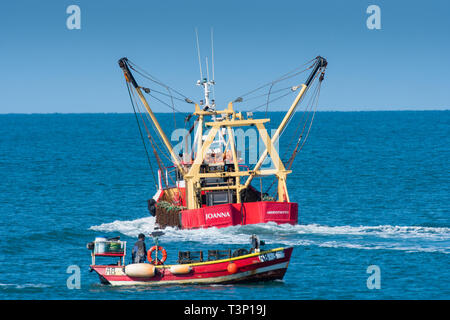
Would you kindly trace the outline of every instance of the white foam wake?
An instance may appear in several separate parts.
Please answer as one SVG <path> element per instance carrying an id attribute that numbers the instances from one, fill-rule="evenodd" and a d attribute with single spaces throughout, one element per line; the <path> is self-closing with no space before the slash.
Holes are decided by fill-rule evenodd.
<path id="1" fill-rule="evenodd" d="M 393 226 L 389 225 L 369 226 L 330 226 L 314 224 L 304 225 L 297 225 L 293 226 L 289 225 L 283 225 L 279 226 L 268 224 L 268 227 L 275 231 L 279 232 L 303 234 L 332 235 L 350 235 L 371 236 L 375 236 L 383 238 L 425 238 L 439 240 L 450 240 L 450 228 L 440 227 L 405 226 Z"/>
<path id="2" fill-rule="evenodd" d="M 116 220 L 110 223 L 104 223 L 100 225 L 96 226 L 91 226 L 89 229 L 91 230 L 105 232 L 118 232 L 131 237 L 136 237 L 140 233 L 149 233 L 153 231 L 155 226 L 155 217 L 146 217 L 138 219 L 126 221 Z"/>
<path id="3" fill-rule="evenodd" d="M 375 226 L 330 226 L 314 224 L 302 225 L 278 225 L 274 223 L 228 227 L 219 229 L 213 228 L 190 230 L 180 230 L 172 228 L 165 228 L 164 242 L 180 242 L 189 241 L 212 244 L 248 244 L 249 236 L 254 233 L 259 235 L 269 244 L 273 243 L 298 246 L 316 246 L 334 248 L 345 248 L 375 250 L 398 250 L 414 252 L 433 252 L 450 253 L 450 228 L 442 227 L 400 226 L 383 225 Z M 117 232 L 135 238 L 140 232 L 148 234 L 153 231 L 155 226 L 155 217 L 146 217 L 140 219 L 125 221 L 117 220 L 113 222 L 90 227 L 90 230 L 112 233 Z"/>
<path id="4" fill-rule="evenodd" d="M 33 283 L 18 284 L 14 283 L 0 283 L 0 288 L 5 289 L 19 289 L 38 288 L 48 288 L 49 286 L 49 285 L 38 283 L 37 284 Z"/>

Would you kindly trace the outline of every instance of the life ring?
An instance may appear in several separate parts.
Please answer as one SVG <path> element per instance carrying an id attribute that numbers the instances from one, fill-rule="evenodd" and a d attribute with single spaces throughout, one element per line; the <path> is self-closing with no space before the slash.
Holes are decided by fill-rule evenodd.
<path id="1" fill-rule="evenodd" d="M 165 249 L 163 247 L 159 246 L 153 246 L 147 253 L 147 258 L 149 262 L 149 263 L 157 265 L 163 264 L 166 261 L 167 257 L 167 253 Z M 155 250 L 163 252 L 162 253 L 162 259 L 159 259 L 157 255 L 157 253 L 155 259 L 153 259 L 152 254 Z"/>

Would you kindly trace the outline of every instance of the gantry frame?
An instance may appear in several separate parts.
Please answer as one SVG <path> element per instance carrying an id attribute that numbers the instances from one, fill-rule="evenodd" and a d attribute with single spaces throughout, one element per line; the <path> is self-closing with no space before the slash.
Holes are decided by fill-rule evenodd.
<path id="1" fill-rule="evenodd" d="M 202 191 L 229 190 L 236 190 L 237 203 L 241 203 L 241 191 L 248 188 L 254 177 L 275 175 L 278 181 L 278 202 L 290 202 L 285 178 L 293 171 L 286 169 L 275 147 L 276 142 L 292 117 L 300 101 L 305 94 L 310 84 L 321 69 L 326 67 L 327 61 L 321 57 L 317 57 L 312 71 L 306 82 L 301 85 L 301 89 L 272 137 L 268 133 L 265 124 L 271 119 L 244 119 L 241 113 L 235 112 L 231 101 L 225 110 L 201 110 L 198 104 L 195 104 L 195 110 L 194 115 L 198 116 L 198 137 L 196 154 L 190 167 L 182 165 L 173 150 L 172 146 L 153 113 L 139 86 L 136 82 L 128 67 L 128 62 L 126 58 L 119 59 L 119 64 L 123 71 L 127 82 L 131 83 L 137 92 L 165 146 L 169 152 L 175 165 L 185 180 L 186 204 L 188 209 L 197 209 L 201 207 L 200 196 Z M 265 146 L 265 150 L 252 170 L 240 170 L 234 136 L 234 128 L 255 126 Z M 224 128 L 228 134 L 228 143 L 232 153 L 234 170 L 217 172 L 201 173 L 200 170 L 208 150 L 214 140 L 217 133 Z M 234 183 L 225 186 L 201 187 L 200 179 L 212 177 L 229 178 L 234 178 Z M 274 169 L 260 169 L 267 156 L 271 157 Z M 222 115 L 221 119 L 211 122 L 205 122 L 205 117 Z M 211 128 L 203 143 L 203 126 Z M 247 177 L 245 183 L 241 184 L 240 177 Z"/>

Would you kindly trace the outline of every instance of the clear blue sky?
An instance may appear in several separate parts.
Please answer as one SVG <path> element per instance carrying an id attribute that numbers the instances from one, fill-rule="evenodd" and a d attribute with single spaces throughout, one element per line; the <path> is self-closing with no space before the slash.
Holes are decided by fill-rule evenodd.
<path id="1" fill-rule="evenodd" d="M 450 1 L 364 1 L 360 0 L 324 1 L 246 1 L 242 0 L 212 1 L 197 0 L 173 1 L 114 1 L 86 0 L 24 1 L 3 2 L 0 16 L 2 71 L 0 81 L 0 113 L 95 112 L 132 112 L 122 74 L 116 62 L 122 56 L 128 57 L 165 82 L 189 96 L 200 100 L 201 90 L 194 83 L 199 77 L 194 28 L 198 27 L 203 55 L 209 55 L 209 29 L 213 26 L 215 35 L 216 93 L 218 103 L 226 103 L 237 95 L 286 72 L 320 54 L 328 59 L 329 65 L 320 100 L 320 110 L 450 109 Z M 81 7 L 81 30 L 68 30 L 66 26 L 66 9 L 71 3 Z M 381 8 L 381 30 L 370 30 L 366 27 L 367 7 L 373 3 Z M 184 110 L 189 111 L 189 105 L 183 105 Z"/>

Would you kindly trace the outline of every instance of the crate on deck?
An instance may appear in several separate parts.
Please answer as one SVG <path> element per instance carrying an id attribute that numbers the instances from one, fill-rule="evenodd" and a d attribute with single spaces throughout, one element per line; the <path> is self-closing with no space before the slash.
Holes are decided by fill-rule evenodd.
<path id="1" fill-rule="evenodd" d="M 178 263 L 181 264 L 194 263 L 203 262 L 203 251 L 179 251 L 178 254 Z"/>
<path id="2" fill-rule="evenodd" d="M 231 249 L 226 249 L 228 250 L 208 250 L 208 261 L 218 260 L 231 258 Z"/>

